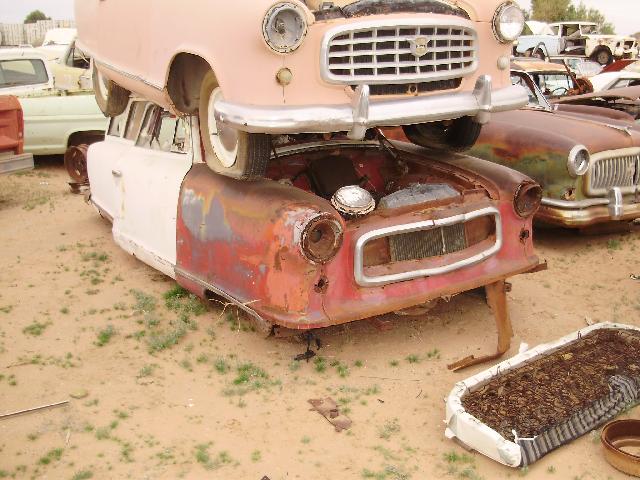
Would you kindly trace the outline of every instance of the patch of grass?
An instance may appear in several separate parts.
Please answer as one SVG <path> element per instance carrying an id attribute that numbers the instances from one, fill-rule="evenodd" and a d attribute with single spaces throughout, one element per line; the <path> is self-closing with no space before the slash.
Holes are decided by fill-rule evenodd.
<path id="1" fill-rule="evenodd" d="M 362 368 L 364 366 L 364 362 L 361 360 L 357 360 L 354 362 L 354 366 L 358 368 Z"/>
<path id="2" fill-rule="evenodd" d="M 347 365 L 342 363 L 338 363 L 336 366 L 336 370 L 338 374 L 341 378 L 343 378 L 347 377 L 350 373 L 349 369 Z"/>
<path id="3" fill-rule="evenodd" d="M 319 373 L 326 371 L 327 365 L 326 359 L 320 356 L 316 356 L 313 362 L 315 370 Z"/>
<path id="4" fill-rule="evenodd" d="M 607 249 L 610 250 L 618 250 L 621 248 L 621 244 L 620 240 L 616 239 L 609 239 L 607 242 Z"/>
<path id="5" fill-rule="evenodd" d="M 51 322 L 46 322 L 42 323 L 35 321 L 26 327 L 22 330 L 24 334 L 35 336 L 40 336 L 49 325 L 51 325 Z"/>
<path id="6" fill-rule="evenodd" d="M 65 315 L 69 313 L 69 309 L 68 307 L 64 307 L 60 309 L 60 313 L 65 314 Z"/>
<path id="7" fill-rule="evenodd" d="M 6 306 L 0 307 L 0 312 L 2 313 L 9 314 L 13 309 L 13 305 L 8 305 Z"/>
<path id="8" fill-rule="evenodd" d="M 227 388 L 222 393 L 227 396 L 232 396 L 236 395 L 241 396 L 253 391 L 260 390 L 278 384 L 278 381 L 271 380 L 266 371 L 250 362 L 239 364 L 236 368 L 236 375 L 232 382 L 233 387 Z"/>
<path id="9" fill-rule="evenodd" d="M 364 469 L 362 472 L 362 478 L 366 479 L 383 480 L 408 480 L 411 476 L 398 467 L 391 465 L 386 465 L 382 470 L 378 471 L 372 471 L 368 469 Z"/>
<path id="10" fill-rule="evenodd" d="M 152 332 L 149 338 L 148 342 L 149 352 L 158 352 L 169 348 L 175 345 L 186 335 L 187 329 L 183 323 L 175 326 L 171 331 Z"/>
<path id="11" fill-rule="evenodd" d="M 112 325 L 108 325 L 107 327 L 97 333 L 97 341 L 94 343 L 98 346 L 101 347 L 107 344 L 111 339 L 116 332 Z"/>
<path id="12" fill-rule="evenodd" d="M 225 465 L 233 463 L 233 459 L 228 452 L 224 451 L 219 452 L 216 457 L 212 458 L 208 450 L 212 444 L 210 443 L 197 445 L 195 448 L 195 453 L 196 461 L 202 465 L 206 470 L 215 470 L 220 468 Z"/>
<path id="13" fill-rule="evenodd" d="M 251 461 L 255 463 L 260 461 L 262 457 L 261 454 L 262 453 L 258 450 L 254 450 L 251 454 Z"/>
<path id="14" fill-rule="evenodd" d="M 220 374 L 225 374 L 229 372 L 230 368 L 230 367 L 227 361 L 223 358 L 218 358 L 214 363 L 214 367 L 216 371 Z"/>
<path id="15" fill-rule="evenodd" d="M 96 428 L 95 433 L 96 439 L 101 440 L 105 440 L 110 438 L 111 429 L 108 427 L 102 427 L 97 429 Z"/>
<path id="16" fill-rule="evenodd" d="M 301 442 L 304 444 L 309 444 L 311 442 L 311 438 L 310 437 L 305 435 L 305 436 L 302 437 Z"/>
<path id="17" fill-rule="evenodd" d="M 154 311 L 157 306 L 157 301 L 154 297 L 143 292 L 139 290 L 133 289 L 129 291 L 133 296 L 135 300 L 133 307 L 134 313 L 138 314 L 142 314 Z"/>
<path id="18" fill-rule="evenodd" d="M 432 350 L 427 352 L 427 359 L 440 359 L 440 353 L 439 349 L 435 348 Z"/>
<path id="19" fill-rule="evenodd" d="M 555 473 L 556 471 L 555 467 L 552 465 L 547 468 L 547 472 L 551 474 Z"/>
<path id="20" fill-rule="evenodd" d="M 410 354 L 405 358 L 407 362 L 411 364 L 415 364 L 420 362 L 420 358 L 418 355 L 414 354 Z"/>
<path id="21" fill-rule="evenodd" d="M 137 378 L 142 378 L 150 376 L 154 373 L 153 372 L 157 366 L 154 364 L 147 364 L 142 367 L 138 373 Z"/>
<path id="22" fill-rule="evenodd" d="M 76 472 L 71 479 L 72 480 L 87 480 L 93 478 L 93 474 L 92 471 L 88 470 L 82 470 L 77 472 Z"/>
<path id="23" fill-rule="evenodd" d="M 391 367 L 395 367 L 399 366 L 399 361 L 397 360 L 391 360 L 389 363 L 389 364 Z"/>
<path id="24" fill-rule="evenodd" d="M 378 434 L 380 438 L 387 440 L 391 439 L 391 436 L 400 432 L 400 427 L 398 419 L 395 418 L 386 422 L 379 430 Z"/>
<path id="25" fill-rule="evenodd" d="M 198 316 L 206 312 L 206 308 L 202 302 L 197 297 L 178 285 L 177 285 L 163 295 L 167 309 L 178 313 L 181 318 L 187 318 L 193 315 Z"/>
<path id="26" fill-rule="evenodd" d="M 47 465 L 53 461 L 59 461 L 62 456 L 64 449 L 60 448 L 56 448 L 49 451 L 46 455 L 42 457 L 38 460 L 38 464 L 43 465 Z"/>

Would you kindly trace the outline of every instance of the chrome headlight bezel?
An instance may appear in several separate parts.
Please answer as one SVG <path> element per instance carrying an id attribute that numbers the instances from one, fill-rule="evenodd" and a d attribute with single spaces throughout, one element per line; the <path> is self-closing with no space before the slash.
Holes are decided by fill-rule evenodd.
<path id="1" fill-rule="evenodd" d="M 521 34 L 525 25 L 525 18 L 524 13 L 519 6 L 512 2 L 505 2 L 497 8 L 492 21 L 492 26 L 495 37 L 502 43 L 510 43 L 515 41 Z M 503 17 L 508 11 L 516 12 L 516 11 L 520 13 L 521 23 L 520 27 L 512 33 L 510 34 L 505 33 L 502 23 Z M 517 31 L 517 34 L 513 34 Z"/>
<path id="2" fill-rule="evenodd" d="M 284 1 L 274 4 L 267 12 L 263 20 L 262 31 L 265 42 L 275 53 L 289 53 L 295 51 L 303 42 L 307 34 L 308 28 L 307 16 L 303 8 L 296 3 Z M 286 21 L 298 21 L 298 25 L 292 26 L 298 29 L 293 39 L 286 41 L 282 38 L 280 42 L 275 42 L 276 36 L 280 34 L 276 29 L 276 24 L 277 20 Z M 291 32 L 292 25 L 290 24 L 288 28 Z"/>
<path id="3" fill-rule="evenodd" d="M 571 177 L 575 178 L 586 174 L 589 168 L 590 162 L 590 154 L 587 148 L 583 145 L 576 145 L 569 152 L 567 163 L 567 169 Z"/>

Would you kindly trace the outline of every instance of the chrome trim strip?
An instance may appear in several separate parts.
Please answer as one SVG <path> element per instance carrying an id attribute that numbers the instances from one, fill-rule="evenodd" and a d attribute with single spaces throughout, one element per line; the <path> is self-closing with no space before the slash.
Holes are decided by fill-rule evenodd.
<path id="1" fill-rule="evenodd" d="M 323 37 L 320 50 L 320 71 L 322 80 L 329 83 L 336 84 L 356 85 L 363 84 L 396 84 L 413 83 L 433 81 L 464 77 L 475 72 L 478 67 L 478 36 L 473 22 L 465 19 L 416 19 L 406 18 L 402 19 L 374 20 L 349 23 L 338 25 L 328 30 Z M 355 76 L 357 77 L 335 75 L 330 72 L 328 62 L 330 44 L 334 37 L 352 32 L 361 32 L 379 28 L 387 29 L 400 27 L 409 28 L 415 27 L 422 28 L 452 28 L 464 30 L 470 33 L 469 40 L 473 41 L 471 48 L 459 46 L 466 51 L 473 51 L 472 64 L 468 67 L 452 70 L 410 74 L 381 75 Z M 381 36 L 382 42 L 414 39 L 423 35 L 408 35 L 401 38 L 397 36 L 385 38 Z M 354 39 L 352 43 L 374 43 L 374 38 L 369 39 Z M 375 68 L 376 63 L 368 64 L 358 64 L 358 68 Z M 367 54 L 367 51 L 349 51 L 354 56 Z M 438 35 L 434 34 L 429 39 L 439 40 Z M 397 54 L 409 52 L 400 52 L 390 51 L 397 58 Z M 459 47 L 447 47 L 447 51 L 457 49 Z M 447 61 L 434 61 L 441 65 Z M 434 46 L 429 48 L 434 51 Z M 409 62 L 406 66 L 412 66 Z"/>
<path id="2" fill-rule="evenodd" d="M 576 201 L 571 201 L 554 199 L 546 197 L 543 197 L 541 201 L 542 205 L 564 209 L 581 209 L 599 205 L 609 205 L 609 200 L 605 198 L 600 198 L 588 199 Z"/>
<path id="3" fill-rule="evenodd" d="M 365 128 L 412 124 L 457 118 L 461 116 L 475 116 L 480 114 L 482 121 L 487 121 L 488 113 L 516 109 L 527 105 L 528 97 L 523 87 L 513 85 L 492 91 L 490 77 L 482 76 L 477 79 L 475 91 L 422 96 L 397 98 L 391 100 L 369 101 L 368 110 L 358 101 L 354 104 L 289 106 L 283 105 L 261 106 L 233 103 L 220 99 L 215 105 L 215 118 L 237 129 L 251 133 L 290 134 L 301 133 L 321 133 L 358 130 Z M 360 98 L 366 98 L 363 93 Z"/>
<path id="4" fill-rule="evenodd" d="M 121 75 L 131 79 L 145 84 L 161 92 L 164 88 L 163 86 L 159 86 L 139 76 L 134 75 L 121 70 L 112 65 L 105 62 L 94 60 L 94 62 L 99 64 Z"/>
<path id="5" fill-rule="evenodd" d="M 364 287 L 379 286 L 423 277 L 443 274 L 476 264 L 495 254 L 501 249 L 503 242 L 503 236 L 500 211 L 494 207 L 487 207 L 482 209 L 441 219 L 423 221 L 409 224 L 393 226 L 375 230 L 365 233 L 357 240 L 354 255 L 354 276 L 357 284 Z M 429 268 L 393 274 L 370 277 L 364 273 L 364 247 L 367 242 L 379 238 L 397 234 L 425 230 L 465 222 L 477 218 L 490 215 L 494 216 L 496 228 L 496 241 L 492 247 L 471 257 L 441 267 Z"/>
<path id="6" fill-rule="evenodd" d="M 174 269 L 176 276 L 180 275 L 191 281 L 192 281 L 220 296 L 226 299 L 231 303 L 253 317 L 257 320 L 264 323 L 269 323 L 260 315 L 252 309 L 232 296 L 211 284 L 210 284 L 186 271 L 176 266 Z"/>

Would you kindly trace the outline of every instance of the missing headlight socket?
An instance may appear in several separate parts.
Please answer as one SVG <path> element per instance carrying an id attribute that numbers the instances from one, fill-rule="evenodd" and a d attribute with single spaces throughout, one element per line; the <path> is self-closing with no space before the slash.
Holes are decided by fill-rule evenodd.
<path id="1" fill-rule="evenodd" d="M 528 229 L 524 228 L 520 231 L 519 238 L 520 242 L 524 244 L 526 241 L 530 236 L 530 232 Z"/>
<path id="2" fill-rule="evenodd" d="M 329 285 L 329 281 L 328 278 L 323 275 L 319 278 L 318 282 L 314 285 L 314 289 L 316 293 L 324 294 L 327 290 Z"/>

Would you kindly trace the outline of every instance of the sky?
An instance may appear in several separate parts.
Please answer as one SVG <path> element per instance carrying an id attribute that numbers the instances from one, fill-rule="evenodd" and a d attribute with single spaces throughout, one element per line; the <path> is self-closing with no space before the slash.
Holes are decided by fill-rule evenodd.
<path id="1" fill-rule="evenodd" d="M 42 10 L 46 15 L 56 19 L 71 19 L 73 15 L 73 0 L 0 0 L 0 22 L 13 23 L 22 22 L 29 12 L 36 9 Z M 640 0 L 581 0 L 589 7 L 599 9 L 606 17 L 608 21 L 614 24 L 617 34 L 630 34 L 640 31 Z M 530 9 L 530 0 L 516 0 L 524 9 Z M 579 3 L 579 0 L 574 0 L 575 4 Z"/>

